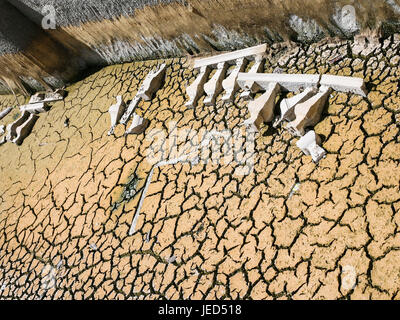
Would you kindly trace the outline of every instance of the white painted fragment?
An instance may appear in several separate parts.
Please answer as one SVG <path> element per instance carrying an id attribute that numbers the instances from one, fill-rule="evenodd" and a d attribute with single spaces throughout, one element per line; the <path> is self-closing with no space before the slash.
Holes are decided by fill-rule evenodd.
<path id="1" fill-rule="evenodd" d="M 255 55 L 265 54 L 267 48 L 266 44 L 256 46 L 236 51 L 226 53 L 219 55 L 214 56 L 195 60 L 194 64 L 194 68 L 199 68 L 205 66 L 214 66 L 224 62 L 232 61 L 238 59 Z"/>
<path id="2" fill-rule="evenodd" d="M 145 79 L 139 90 L 137 94 L 137 97 L 141 98 L 145 101 L 147 101 L 151 100 L 154 94 L 161 86 L 165 73 L 166 68 L 166 64 L 162 64 L 153 70 L 151 70 Z"/>
<path id="3" fill-rule="evenodd" d="M 2 119 L 12 111 L 12 107 L 9 107 L 7 108 L 1 112 L 0 113 L 0 120 Z"/>
<path id="4" fill-rule="evenodd" d="M 309 99 L 303 102 L 298 104 L 294 107 L 294 111 L 295 119 L 287 124 L 286 128 L 295 136 L 304 136 L 306 127 L 316 125 L 320 119 L 323 109 L 328 98 L 331 92 L 331 88 L 325 87 L 321 87 L 319 92 Z"/>
<path id="5" fill-rule="evenodd" d="M 305 89 L 302 93 L 296 95 L 290 98 L 283 99 L 281 102 L 280 106 L 281 116 L 275 122 L 273 126 L 275 127 L 275 128 L 279 126 L 281 122 L 285 120 L 288 121 L 293 121 L 295 117 L 294 112 L 294 107 L 298 104 L 303 102 L 308 99 L 312 96 L 316 94 L 317 90 L 315 87 L 310 87 Z"/>
<path id="6" fill-rule="evenodd" d="M 250 118 L 244 122 L 244 125 L 254 128 L 255 130 L 259 130 L 261 126 L 264 122 L 269 122 L 273 120 L 274 115 L 275 101 L 278 94 L 280 90 L 279 84 L 275 83 L 271 83 L 265 93 L 258 98 L 248 104 L 248 108 L 250 113 Z"/>
<path id="7" fill-rule="evenodd" d="M 321 141 L 320 137 L 314 132 L 316 131 L 311 130 L 305 135 L 297 142 L 297 146 L 302 150 L 305 155 L 311 155 L 312 158 L 315 163 L 317 163 L 326 156 L 326 151 L 321 147 L 318 145 L 322 142 Z"/>
<path id="8" fill-rule="evenodd" d="M 123 96 L 117 96 L 117 103 L 111 106 L 108 111 L 110 115 L 111 123 L 111 127 L 108 133 L 108 135 L 109 135 L 113 134 L 116 126 L 125 112 L 126 105 L 122 97 Z"/>
<path id="9" fill-rule="evenodd" d="M 31 97 L 29 101 L 29 104 L 35 104 L 43 101 L 45 97 L 45 94 L 43 93 L 37 93 L 32 96 Z"/>
<path id="10" fill-rule="evenodd" d="M 20 111 L 22 112 L 26 111 L 33 114 L 37 114 L 46 112 L 51 108 L 44 102 L 39 102 L 37 103 L 29 104 L 21 106 L 20 107 Z"/>
<path id="11" fill-rule="evenodd" d="M 5 132 L 5 126 L 4 125 L 0 125 L 0 135 L 3 135 Z"/>
<path id="12" fill-rule="evenodd" d="M 16 128 L 16 136 L 12 142 L 18 145 L 22 144 L 26 137 L 28 137 L 32 130 L 35 124 L 39 117 L 36 115 L 32 113 L 24 123 Z"/>
<path id="13" fill-rule="evenodd" d="M 141 99 L 140 97 L 136 96 L 135 96 L 130 103 L 127 109 L 124 114 L 120 120 L 121 125 L 122 124 L 126 124 L 134 111 L 135 111 L 136 108 Z"/>
<path id="14" fill-rule="evenodd" d="M 253 94 L 259 90 L 259 88 L 257 84 L 253 81 L 246 81 L 243 86 L 243 91 L 240 97 L 246 99 L 250 99 L 252 95 Z M 265 59 L 263 55 L 256 55 L 255 57 L 255 61 L 253 65 L 250 69 L 248 73 L 253 74 L 259 73 L 263 72 L 264 68 L 264 61 Z"/>
<path id="15" fill-rule="evenodd" d="M 10 141 L 14 140 L 17 135 L 16 130 L 17 128 L 27 121 L 31 114 L 27 111 L 23 111 L 22 115 L 16 120 L 12 123 L 7 125 L 6 130 L 7 133 L 6 137 L 6 141 Z"/>
<path id="16" fill-rule="evenodd" d="M 247 81 L 252 81 L 258 85 L 258 86 L 266 91 L 270 83 L 278 83 L 281 87 L 283 91 L 291 91 L 295 92 L 301 89 L 318 86 L 320 79 L 320 75 L 308 74 L 269 74 L 259 73 L 255 74 L 247 73 L 239 73 L 237 80 L 242 89 L 247 90 L 246 85 Z"/>
<path id="17" fill-rule="evenodd" d="M 144 132 L 145 130 L 149 125 L 150 121 L 147 119 L 145 119 L 136 114 L 134 114 L 133 119 L 131 125 L 127 131 L 125 133 L 126 135 L 131 134 L 140 134 Z"/>
<path id="18" fill-rule="evenodd" d="M 347 92 L 357 94 L 366 97 L 367 95 L 367 91 L 365 87 L 364 79 L 355 77 L 350 77 L 330 75 L 322 75 L 320 85 L 323 86 L 331 87 L 333 90 L 341 92 Z"/>
<path id="19" fill-rule="evenodd" d="M 222 82 L 222 86 L 225 91 L 225 95 L 222 98 L 223 101 L 232 101 L 235 94 L 239 87 L 237 83 L 237 78 L 239 73 L 244 71 L 246 65 L 246 61 L 245 58 L 240 58 L 236 60 L 236 64 L 230 75 Z"/>
<path id="20" fill-rule="evenodd" d="M 228 63 L 222 62 L 218 64 L 217 69 L 215 73 L 211 79 L 204 85 L 204 90 L 207 95 L 207 96 L 204 100 L 204 104 L 207 105 L 214 105 L 217 95 L 222 92 L 222 82 L 225 76 L 228 67 Z"/>
<path id="21" fill-rule="evenodd" d="M 184 105 L 188 107 L 189 108 L 193 108 L 204 92 L 204 85 L 206 82 L 209 76 L 211 70 L 208 66 L 205 66 L 201 67 L 200 72 L 196 79 L 191 85 L 187 87 L 186 92 L 189 97 L 189 101 Z"/>

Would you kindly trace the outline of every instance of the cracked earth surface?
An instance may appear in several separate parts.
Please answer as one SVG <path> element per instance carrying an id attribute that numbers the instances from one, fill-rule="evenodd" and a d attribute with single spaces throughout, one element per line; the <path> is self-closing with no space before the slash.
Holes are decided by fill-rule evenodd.
<path id="1" fill-rule="evenodd" d="M 283 129 L 273 130 L 266 124 L 255 138 L 254 171 L 246 176 L 235 175 L 235 165 L 211 162 L 194 164 L 181 163 L 155 168 L 137 223 L 136 232 L 130 236 L 129 230 L 152 165 L 145 159 L 149 148 L 168 157 L 173 150 L 169 145 L 153 142 L 147 134 L 155 127 L 168 133 L 168 122 L 176 122 L 177 129 L 220 130 L 237 128 L 250 115 L 238 92 L 234 102 L 224 104 L 218 97 L 216 107 L 204 107 L 202 97 L 194 111 L 185 109 L 185 85 L 194 81 L 196 72 L 189 68 L 186 58 L 167 60 L 166 82 L 151 102 L 141 102 L 136 112 L 152 121 L 144 134 L 124 136 L 124 126 L 118 125 L 114 136 L 106 136 L 110 126 L 108 109 L 118 95 L 123 95 L 126 101 L 132 99 L 146 75 L 159 61 L 138 62 L 107 67 L 68 88 L 69 94 L 64 101 L 55 103 L 49 112 L 41 115 L 31 134 L 20 147 L 10 143 L 0 146 L 0 298 L 5 299 L 161 299 L 334 299 L 341 298 L 364 299 L 399 299 L 400 281 L 400 204 L 399 77 L 400 43 L 393 38 L 385 41 L 369 56 L 351 55 L 350 42 L 321 43 L 309 46 L 276 45 L 271 48 L 264 72 L 311 73 L 327 73 L 365 78 L 369 93 L 368 98 L 335 92 L 331 95 L 321 121 L 314 130 L 323 137 L 322 145 L 329 153 L 317 166 L 296 147 L 296 139 Z M 1 96 L 1 109 L 14 104 L 13 96 Z M 8 124 L 19 115 L 15 109 L 0 124 Z M 349 279 L 348 269 L 353 272 L 354 280 Z M 194 138 L 189 136 L 179 146 Z M 68 117 L 69 127 L 63 126 Z"/>

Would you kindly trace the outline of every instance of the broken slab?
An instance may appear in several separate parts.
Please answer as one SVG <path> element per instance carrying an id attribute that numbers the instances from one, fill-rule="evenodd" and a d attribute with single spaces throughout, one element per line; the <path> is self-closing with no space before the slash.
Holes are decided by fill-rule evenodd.
<path id="1" fill-rule="evenodd" d="M 116 126 L 120 120 L 123 115 L 125 111 L 126 106 L 124 100 L 123 102 L 122 96 L 117 96 L 117 103 L 113 105 L 109 108 L 109 112 L 111 121 L 111 127 L 108 133 L 108 135 L 114 134 L 114 130 Z"/>
<path id="2" fill-rule="evenodd" d="M 254 93 L 256 93 L 260 89 L 258 85 L 253 81 L 248 81 L 244 83 L 243 90 L 245 90 L 241 93 L 240 97 L 246 99 L 250 99 Z M 248 73 L 253 74 L 259 73 L 263 72 L 264 68 L 264 61 L 265 59 L 263 55 L 256 55 L 255 57 L 255 61 L 253 65 L 250 69 Z"/>
<path id="3" fill-rule="evenodd" d="M 302 93 L 296 95 L 290 98 L 287 98 L 282 100 L 280 105 L 281 115 L 275 122 L 273 126 L 276 128 L 279 126 L 282 121 L 292 121 L 295 119 L 294 108 L 297 104 L 301 103 L 307 100 L 317 93 L 317 88 L 311 87 L 305 89 Z"/>
<path id="4" fill-rule="evenodd" d="M 144 132 L 149 125 L 150 123 L 150 121 L 141 117 L 135 113 L 130 127 L 129 128 L 125 133 L 125 135 L 132 134 L 140 134 Z"/>
<path id="5" fill-rule="evenodd" d="M 304 136 L 306 127 L 310 126 L 314 126 L 320 120 L 323 109 L 332 89 L 328 87 L 321 87 L 319 92 L 313 96 L 309 99 L 303 102 L 298 104 L 294 107 L 294 111 L 295 119 L 287 124 L 286 129 L 294 135 L 297 136 Z"/>
<path id="6" fill-rule="evenodd" d="M 6 131 L 7 132 L 6 139 L 7 141 L 11 141 L 14 140 L 17 135 L 16 130 L 16 129 L 28 120 L 31 114 L 27 111 L 23 111 L 22 115 L 16 120 L 12 123 L 8 125 L 7 124 Z"/>
<path id="7" fill-rule="evenodd" d="M 12 111 L 12 107 L 9 107 L 5 109 L 1 112 L 0 113 L 0 120 L 4 118 L 6 116 Z"/>
<path id="8" fill-rule="evenodd" d="M 230 74 L 226 79 L 222 81 L 222 86 L 225 91 L 225 95 L 222 98 L 223 101 L 232 101 L 235 94 L 239 87 L 237 83 L 237 78 L 239 73 L 244 71 L 246 65 L 246 61 L 245 58 L 240 58 L 236 60 L 236 64 L 235 67 Z"/>
<path id="9" fill-rule="evenodd" d="M 365 86 L 364 79 L 355 77 L 338 76 L 332 75 L 322 75 L 320 83 L 321 86 L 325 86 L 330 87 L 335 91 L 352 93 L 360 95 L 366 98 L 367 94 L 367 91 Z"/>
<path id="10" fill-rule="evenodd" d="M 207 95 L 207 96 L 204 100 L 204 104 L 207 105 L 214 105 L 215 103 L 216 98 L 218 94 L 222 92 L 222 82 L 225 77 L 228 66 L 228 64 L 224 62 L 222 62 L 218 64 L 217 69 L 215 73 L 211 79 L 204 85 L 204 90 Z"/>
<path id="11" fill-rule="evenodd" d="M 47 112 L 50 108 L 45 102 L 39 102 L 37 103 L 29 104 L 21 106 L 20 109 L 21 112 L 28 111 L 29 113 L 36 114 Z"/>
<path id="12" fill-rule="evenodd" d="M 297 142 L 297 146 L 302 150 L 304 154 L 309 155 L 311 155 L 312 158 L 315 163 L 317 163 L 326 156 L 326 152 L 321 146 L 320 148 L 321 141 L 320 137 L 314 132 L 316 131 L 311 130 L 305 135 Z"/>
<path id="13" fill-rule="evenodd" d="M 134 111 L 141 100 L 141 98 L 137 96 L 135 96 L 130 103 L 128 107 L 120 120 L 121 125 L 122 124 L 126 124 Z"/>
<path id="14" fill-rule="evenodd" d="M 206 82 L 209 76 L 211 70 L 208 66 L 204 66 L 200 68 L 200 73 L 192 84 L 186 88 L 186 92 L 189 97 L 189 101 L 184 105 L 189 108 L 193 108 L 204 92 L 204 85 Z"/>
<path id="15" fill-rule="evenodd" d="M 32 130 L 35 124 L 39 117 L 35 114 L 30 114 L 29 118 L 21 125 L 20 126 L 16 128 L 16 137 L 11 141 L 14 143 L 18 145 L 22 144 L 26 137 L 28 137 Z"/>
<path id="16" fill-rule="evenodd" d="M 236 51 L 226 53 L 214 56 L 195 60 L 194 64 L 194 68 L 200 68 L 204 66 L 215 66 L 221 63 L 235 60 L 256 55 L 265 54 L 267 48 L 266 44 L 256 46 Z"/>
<path id="17" fill-rule="evenodd" d="M 281 87 L 283 91 L 291 91 L 296 92 L 296 91 L 310 87 L 317 87 L 320 81 L 321 76 L 312 74 L 268 74 L 260 73 L 256 74 L 246 73 L 239 73 L 237 81 L 242 89 L 247 90 L 246 85 L 249 81 L 252 81 L 262 89 L 267 90 L 270 83 L 278 83 Z"/>
<path id="18" fill-rule="evenodd" d="M 270 83 L 269 87 L 263 95 L 253 101 L 248 104 L 248 108 L 250 113 L 250 118 L 244 122 L 244 125 L 251 127 L 257 130 L 259 130 L 261 126 L 264 122 L 269 122 L 273 120 L 274 115 L 275 101 L 278 94 L 280 90 L 279 84 L 275 83 Z"/>
<path id="19" fill-rule="evenodd" d="M 165 75 L 166 65 L 167 64 L 158 65 L 155 69 L 151 70 L 147 76 L 139 89 L 138 94 L 137 92 L 137 97 L 142 98 L 144 101 L 148 101 L 152 99 L 155 92 L 160 89 L 163 80 Z"/>

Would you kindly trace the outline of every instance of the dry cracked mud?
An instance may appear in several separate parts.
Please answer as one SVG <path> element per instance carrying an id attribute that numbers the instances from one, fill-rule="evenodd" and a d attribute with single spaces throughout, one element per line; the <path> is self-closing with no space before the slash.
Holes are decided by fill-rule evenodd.
<path id="1" fill-rule="evenodd" d="M 274 130 L 266 124 L 255 138 L 254 167 L 247 175 L 235 175 L 236 164 L 219 162 L 180 163 L 155 167 L 142 205 L 134 234 L 128 234 L 153 164 L 146 161 L 149 149 L 169 159 L 174 146 L 151 140 L 151 135 L 158 129 L 172 136 L 171 125 L 178 130 L 234 130 L 248 117 L 247 102 L 241 100 L 238 92 L 233 103 L 223 103 L 219 95 L 216 106 L 204 106 L 202 97 L 195 109 L 185 109 L 185 85 L 193 81 L 197 72 L 190 69 L 187 58 L 130 63 L 108 67 L 67 88 L 69 94 L 64 101 L 56 102 L 48 113 L 41 114 L 31 134 L 20 147 L 10 143 L 0 146 L 0 298 L 5 299 L 338 299 L 398 299 L 400 287 L 400 140 L 400 103 L 399 80 L 400 42 L 394 37 L 381 43 L 375 51 L 366 56 L 352 54 L 349 41 L 321 42 L 310 46 L 289 44 L 273 45 L 266 63 L 265 72 L 306 73 L 325 73 L 365 78 L 369 93 L 367 98 L 333 91 L 316 131 L 321 136 L 328 155 L 316 165 L 296 147 L 296 139 L 283 129 Z M 124 136 L 124 126 L 118 125 L 114 136 L 106 136 L 110 126 L 108 109 L 118 95 L 123 95 L 126 101 L 132 99 L 149 70 L 160 62 L 167 63 L 166 81 L 151 102 L 140 102 L 136 113 L 152 121 L 144 134 Z M 14 96 L 0 96 L 1 109 L 14 104 Z M 184 149 L 195 137 L 191 134 L 177 142 Z M 19 115 L 16 108 L 0 124 L 9 123 Z"/>

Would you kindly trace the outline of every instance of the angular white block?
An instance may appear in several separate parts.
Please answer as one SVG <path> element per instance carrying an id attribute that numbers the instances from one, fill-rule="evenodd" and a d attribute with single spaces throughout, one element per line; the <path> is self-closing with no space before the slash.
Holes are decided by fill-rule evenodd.
<path id="1" fill-rule="evenodd" d="M 256 74 L 244 73 L 239 73 L 237 80 L 242 89 L 246 90 L 246 84 L 249 80 L 253 82 L 263 89 L 267 89 L 270 83 L 278 83 L 284 91 L 296 91 L 310 87 L 314 87 L 318 86 L 320 79 L 320 75 L 302 74 L 268 74 L 260 73 Z"/>
<path id="2" fill-rule="evenodd" d="M 207 66 L 202 66 L 199 74 L 195 80 L 191 85 L 187 87 L 186 92 L 189 97 L 189 101 L 184 105 L 188 107 L 189 108 L 193 108 L 196 104 L 200 97 L 203 95 L 204 91 L 204 85 L 206 82 L 209 76 L 211 69 Z"/>
<path id="3" fill-rule="evenodd" d="M 328 98 L 331 92 L 331 88 L 325 87 L 321 87 L 319 92 L 312 97 L 306 101 L 298 104 L 294 107 L 294 111 L 295 119 L 287 124 L 286 128 L 295 136 L 304 136 L 306 127 L 316 125 L 320 119 L 323 109 Z"/>
<path id="4" fill-rule="evenodd" d="M 111 123 L 111 127 L 108 133 L 108 135 L 109 135 L 113 134 L 116 126 L 120 120 L 123 115 L 125 111 L 126 106 L 124 100 L 123 102 L 122 96 L 117 96 L 117 103 L 113 105 L 109 108 L 109 111 Z"/>
<path id="5" fill-rule="evenodd" d="M 281 115 L 275 122 L 273 126 L 275 127 L 275 128 L 279 126 L 282 121 L 293 121 L 295 117 L 294 112 L 294 107 L 298 104 L 303 102 L 310 98 L 317 93 L 317 88 L 311 87 L 305 89 L 302 93 L 296 95 L 290 98 L 287 98 L 282 100 L 280 105 Z"/>
<path id="6" fill-rule="evenodd" d="M 335 91 L 346 92 L 357 94 L 366 97 L 367 95 L 367 91 L 365 87 L 364 79 L 355 77 L 338 76 L 332 75 L 322 75 L 320 83 L 321 86 L 325 86 L 330 87 Z"/>
<path id="7" fill-rule="evenodd" d="M 250 113 L 250 118 L 244 122 L 244 125 L 248 126 L 256 130 L 259 130 L 261 126 L 264 122 L 269 122 L 273 120 L 274 115 L 275 101 L 278 94 L 280 90 L 279 84 L 275 83 L 270 83 L 269 87 L 265 93 L 258 98 L 248 104 L 248 108 Z"/>
<path id="8" fill-rule="evenodd" d="M 145 119 L 136 114 L 134 114 L 133 119 L 131 125 L 127 131 L 125 133 L 126 135 L 131 134 L 140 134 L 144 132 L 149 125 L 150 121 L 147 119 Z"/>
<path id="9" fill-rule="evenodd" d="M 50 92 L 46 93 L 45 98 L 42 100 L 45 102 L 54 102 L 63 100 L 67 93 L 65 90 L 61 89 L 57 89 L 56 91 L 52 92 Z"/>
<path id="10" fill-rule="evenodd" d="M 297 146 L 302 150 L 304 154 L 309 155 L 311 155 L 312 158 L 315 163 L 317 163 L 326 156 L 326 151 L 321 147 L 320 146 L 321 141 L 319 136 L 313 131 L 314 130 L 310 131 L 305 135 L 297 142 Z"/>
<path id="11" fill-rule="evenodd" d="M 25 139 L 31 132 L 35 124 L 39 117 L 40 116 L 38 116 L 34 114 L 30 114 L 29 118 L 21 125 L 20 126 L 16 128 L 16 137 L 11 141 L 17 145 L 21 145 Z"/>
<path id="12" fill-rule="evenodd" d="M 4 118 L 6 116 L 12 111 L 12 107 L 9 107 L 5 109 L 1 112 L 0 113 L 0 120 Z"/>
<path id="13" fill-rule="evenodd" d="M 39 102 L 37 103 L 29 104 L 21 106 L 20 109 L 21 112 L 27 111 L 33 114 L 37 114 L 46 112 L 51 108 L 44 102 Z"/>
<path id="14" fill-rule="evenodd" d="M 207 105 L 214 105 L 217 96 L 222 90 L 222 82 L 225 77 L 228 66 L 228 64 L 224 62 L 218 64 L 217 69 L 215 73 L 211 79 L 204 85 L 204 90 L 207 95 L 207 96 L 204 100 L 204 104 Z"/>
<path id="15" fill-rule="evenodd" d="M 7 124 L 6 131 L 7 132 L 6 139 L 7 141 L 11 141 L 14 140 L 17 135 L 16 130 L 16 129 L 28 120 L 31 114 L 27 111 L 23 111 L 22 115 L 16 120 L 12 123 L 8 125 Z"/>
<path id="16" fill-rule="evenodd" d="M 161 87 L 163 79 L 164 79 L 166 68 L 166 64 L 158 65 L 155 69 L 151 70 L 145 79 L 140 88 L 137 94 L 138 97 L 144 99 L 142 100 L 147 101 L 151 100 L 155 92 Z"/>
<path id="17" fill-rule="evenodd" d="M 236 51 L 222 54 L 215 56 L 199 59 L 195 60 L 194 64 L 194 68 L 199 68 L 205 66 L 213 66 L 217 65 L 222 62 L 226 62 L 246 57 L 254 55 L 264 54 L 267 49 L 267 45 L 265 44 L 256 46 Z"/>
<path id="18" fill-rule="evenodd" d="M 45 95 L 44 93 L 37 93 L 32 96 L 31 97 L 29 101 L 29 104 L 33 104 L 44 101 Z"/>
<path id="19" fill-rule="evenodd" d="M 259 90 L 259 88 L 257 84 L 253 81 L 248 81 L 244 83 L 243 90 L 245 90 L 241 93 L 240 97 L 246 99 L 250 99 L 252 95 L 253 94 Z M 264 68 L 264 61 L 265 59 L 263 55 L 256 55 L 255 57 L 255 61 L 253 65 L 250 69 L 248 73 L 253 74 L 259 73 L 263 72 Z"/>
<path id="20" fill-rule="evenodd" d="M 236 64 L 230 75 L 222 82 L 222 86 L 225 91 L 225 95 L 222 98 L 223 101 L 232 101 L 235 94 L 239 87 L 236 80 L 239 73 L 244 71 L 246 64 L 246 59 L 244 58 L 240 58 L 236 60 Z"/>
<path id="21" fill-rule="evenodd" d="M 126 124 L 134 111 L 141 100 L 141 98 L 137 96 L 135 96 L 131 102 L 120 120 L 121 125 L 122 124 Z"/>

